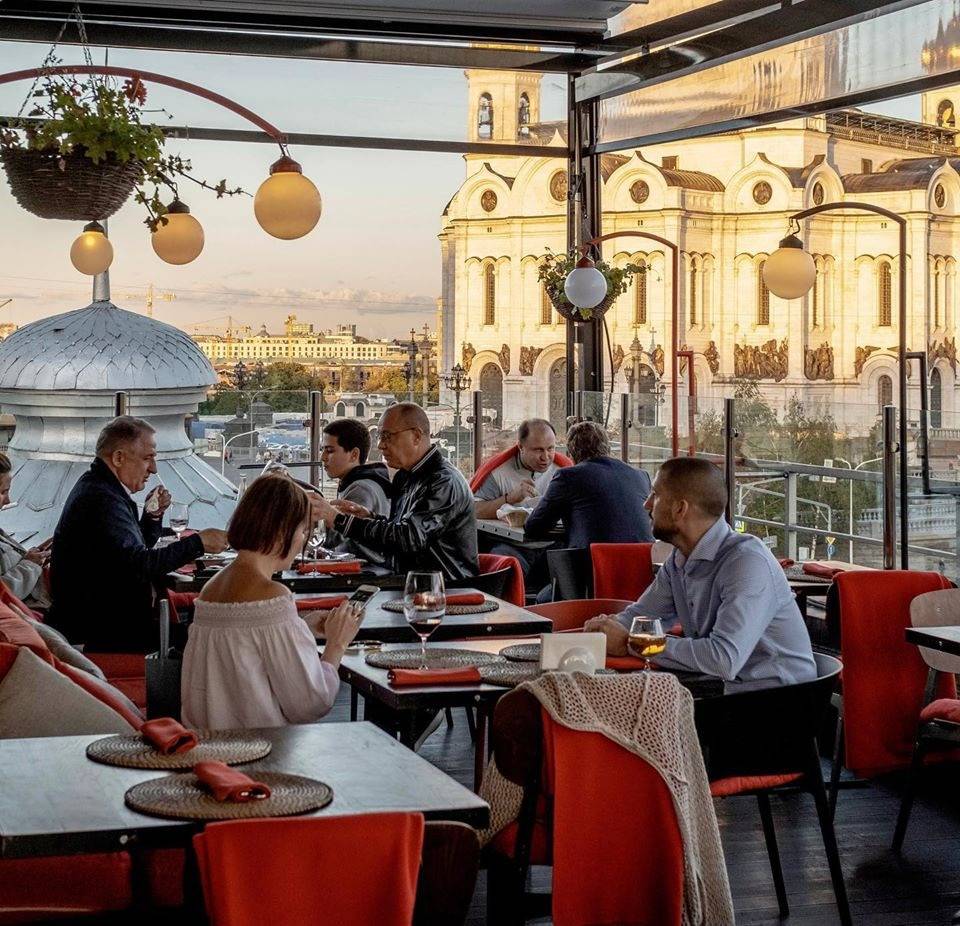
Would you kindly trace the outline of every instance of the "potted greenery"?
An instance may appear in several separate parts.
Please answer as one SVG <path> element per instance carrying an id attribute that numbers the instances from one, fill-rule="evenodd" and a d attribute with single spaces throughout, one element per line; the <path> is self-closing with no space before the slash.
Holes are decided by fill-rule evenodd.
<path id="1" fill-rule="evenodd" d="M 556 310 L 563 318 L 577 322 L 588 321 L 595 317 L 601 317 L 610 307 L 618 296 L 627 291 L 632 282 L 633 274 L 646 273 L 646 265 L 630 263 L 622 267 L 615 267 L 602 260 L 596 261 L 595 268 L 603 274 L 607 282 L 607 296 L 599 305 L 591 309 L 576 307 L 567 299 L 564 290 L 564 284 L 568 275 L 576 266 L 582 254 L 576 249 L 567 253 L 555 254 L 548 248 L 540 262 L 538 278 L 543 284 L 548 297 Z"/>
<path id="2" fill-rule="evenodd" d="M 146 223 L 154 232 L 168 210 L 159 196 L 162 190 L 170 191 L 164 198 L 177 201 L 177 178 L 187 178 L 223 197 L 243 191 L 228 188 L 225 179 L 214 186 L 190 176 L 191 162 L 164 152 L 164 135 L 159 127 L 143 120 L 146 89 L 139 77 L 127 79 L 119 88 L 110 80 L 93 78 L 79 81 L 71 77 L 46 75 L 30 94 L 34 104 L 26 119 L 0 132 L 0 158 L 16 201 L 28 211 L 42 218 L 91 221 L 107 218 L 118 210 L 136 188 L 135 199 L 147 209 Z"/>

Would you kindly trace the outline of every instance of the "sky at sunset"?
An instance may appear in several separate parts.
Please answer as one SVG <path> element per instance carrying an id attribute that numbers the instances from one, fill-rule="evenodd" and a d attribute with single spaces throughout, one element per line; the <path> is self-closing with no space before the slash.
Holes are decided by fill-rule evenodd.
<path id="1" fill-rule="evenodd" d="M 368 337 L 393 337 L 433 320 L 440 287 L 439 231 L 441 210 L 464 178 L 464 163 L 460 155 L 302 147 L 291 152 L 320 190 L 325 210 L 316 230 L 303 239 L 288 243 L 271 238 L 255 222 L 251 196 L 220 200 L 186 181 L 180 195 L 205 228 L 205 250 L 194 263 L 181 267 L 167 265 L 154 256 L 140 206 L 130 201 L 109 222 L 115 254 L 111 277 L 114 302 L 126 308 L 143 311 L 147 285 L 176 297 L 171 301 L 156 300 L 154 316 L 181 327 L 223 328 L 229 315 L 235 323 L 280 330 L 288 313 L 321 329 L 352 322 Z M 463 140 L 466 134 L 467 83 L 461 70 L 359 65 L 111 49 L 108 63 L 154 71 L 203 85 L 243 104 L 285 131 Z M 0 185 L 0 298 L 14 300 L 0 311 L 0 322 L 24 323 L 88 304 L 91 280 L 78 274 L 69 263 L 69 246 L 82 224 L 38 219 L 22 210 L 14 201 L 5 180 Z M 166 149 L 192 159 L 195 174 L 214 183 L 224 178 L 253 194 L 279 152 L 273 145 L 171 141 Z M 239 117 L 205 100 L 148 82 L 148 106 L 165 108 L 175 117 L 155 116 L 174 125 L 249 128 Z M 0 42 L 0 71 L 39 66 L 47 49 L 44 45 Z M 558 74 L 545 76 L 542 119 L 560 118 L 563 111 L 563 80 Z M 0 85 L 0 114 L 16 114 L 29 88 L 27 82 Z M 868 107 L 892 115 L 918 119 L 919 105 L 915 98 Z M 80 63 L 81 49 L 67 45 L 60 56 L 67 63 Z M 94 61 L 104 61 L 104 49 L 93 49 Z"/>

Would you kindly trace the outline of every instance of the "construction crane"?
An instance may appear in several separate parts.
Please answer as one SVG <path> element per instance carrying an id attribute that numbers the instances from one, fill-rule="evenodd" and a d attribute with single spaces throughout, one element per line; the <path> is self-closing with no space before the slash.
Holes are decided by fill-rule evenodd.
<path id="1" fill-rule="evenodd" d="M 145 299 L 146 313 L 148 317 L 153 318 L 154 303 L 156 301 L 173 302 L 176 298 L 176 294 L 168 291 L 156 291 L 154 285 L 151 281 L 146 288 Z M 120 298 L 127 299 L 140 299 L 145 295 L 140 291 L 130 291 L 122 294 Z"/>

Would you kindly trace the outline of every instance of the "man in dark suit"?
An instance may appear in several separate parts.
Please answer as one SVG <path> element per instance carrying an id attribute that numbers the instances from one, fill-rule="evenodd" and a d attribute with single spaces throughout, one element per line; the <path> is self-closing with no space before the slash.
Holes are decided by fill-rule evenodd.
<path id="1" fill-rule="evenodd" d="M 75 485 L 66 502 L 53 537 L 51 564 L 51 587 L 53 603 L 47 620 L 75 643 L 84 643 L 90 651 L 147 652 L 156 647 L 157 639 L 153 616 L 154 582 L 206 552 L 221 552 L 227 544 L 224 530 L 206 529 L 159 549 L 153 549 L 162 532 L 163 513 L 171 502 L 170 492 L 160 486 L 149 495 L 141 517 L 130 494 L 143 490 L 150 475 L 156 473 L 156 444 L 153 426 L 141 419 L 122 415 L 108 424 L 98 437 L 95 461 Z"/>
<path id="2" fill-rule="evenodd" d="M 653 540 L 651 523 L 644 504 L 651 491 L 651 480 L 647 473 L 611 457 L 609 440 L 604 429 L 597 423 L 585 421 L 572 425 L 567 436 L 567 449 L 575 465 L 557 471 L 543 496 L 525 522 L 525 534 L 528 539 L 545 539 L 561 520 L 566 536 L 566 547 L 587 548 L 593 543 L 610 542 L 649 542 Z"/>

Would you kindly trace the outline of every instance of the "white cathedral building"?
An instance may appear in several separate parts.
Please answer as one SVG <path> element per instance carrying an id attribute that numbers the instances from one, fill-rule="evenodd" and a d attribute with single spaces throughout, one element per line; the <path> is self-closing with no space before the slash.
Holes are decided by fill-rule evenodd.
<path id="1" fill-rule="evenodd" d="M 957 403 L 957 251 L 960 240 L 960 155 L 954 113 L 959 87 L 924 94 L 920 123 L 851 110 L 602 156 L 603 232 L 643 229 L 674 241 L 681 247 L 679 344 L 696 352 L 693 372 L 701 410 L 714 407 L 743 380 L 755 380 L 768 402 L 780 409 L 795 395 L 810 409 L 830 410 L 846 426 L 872 427 L 879 407 L 895 395 L 896 372 L 898 265 L 896 224 L 865 212 L 827 212 L 804 222 L 802 236 L 817 265 L 816 285 L 805 298 L 786 302 L 771 294 L 760 279 L 763 262 L 787 233 L 790 214 L 822 202 L 864 200 L 905 216 L 908 222 L 908 348 L 930 352 L 932 427 L 952 425 Z M 468 70 L 470 139 L 516 144 L 526 141 L 557 145 L 561 159 L 466 155 L 466 178 L 443 212 L 440 236 L 443 272 L 440 308 L 442 370 L 461 362 L 502 428 L 534 414 L 562 424 L 565 411 L 565 324 L 551 307 L 536 276 L 545 251 L 566 249 L 566 124 L 540 122 L 540 74 Z M 611 352 L 604 348 L 606 381 L 612 352 L 616 391 L 649 395 L 670 384 L 670 261 L 663 249 L 636 237 L 604 242 L 604 259 L 617 263 L 643 262 L 648 269 L 606 313 Z M 913 365 L 910 408 L 919 408 L 919 375 Z"/>

